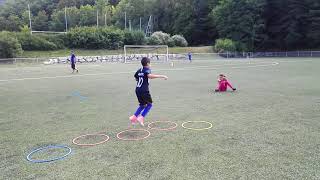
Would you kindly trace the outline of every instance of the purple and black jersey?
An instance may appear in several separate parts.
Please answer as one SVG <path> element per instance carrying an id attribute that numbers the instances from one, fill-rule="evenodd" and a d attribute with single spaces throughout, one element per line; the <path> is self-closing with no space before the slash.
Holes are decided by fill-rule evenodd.
<path id="1" fill-rule="evenodd" d="M 75 64 L 75 62 L 76 58 L 74 54 L 72 54 L 71 57 L 71 64 Z"/>
<path id="2" fill-rule="evenodd" d="M 134 76 L 137 82 L 136 88 L 136 92 L 149 92 L 149 81 L 148 76 L 151 72 L 151 69 L 147 68 L 148 67 L 144 67 L 140 69 L 135 73 L 135 75 Z"/>

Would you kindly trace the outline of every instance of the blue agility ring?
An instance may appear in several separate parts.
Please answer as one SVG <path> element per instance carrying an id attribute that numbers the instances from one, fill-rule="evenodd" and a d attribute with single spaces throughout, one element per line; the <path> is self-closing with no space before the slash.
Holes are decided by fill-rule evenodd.
<path id="1" fill-rule="evenodd" d="M 50 146 L 41 147 L 32 151 L 32 152 L 27 155 L 27 159 L 29 162 L 38 163 L 46 163 L 55 161 L 60 160 L 66 157 L 71 154 L 72 150 L 70 147 L 61 145 L 48 145 Z M 31 158 L 33 154 L 34 154 L 40 151 L 46 150 L 48 149 L 66 149 L 69 151 L 66 154 L 60 157 L 58 157 L 50 159 L 39 160 L 35 160 Z"/>

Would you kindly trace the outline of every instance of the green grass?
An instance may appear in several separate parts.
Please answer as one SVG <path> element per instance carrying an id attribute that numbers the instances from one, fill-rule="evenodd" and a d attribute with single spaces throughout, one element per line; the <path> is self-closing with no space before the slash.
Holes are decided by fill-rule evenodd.
<path id="1" fill-rule="evenodd" d="M 175 122 L 179 125 L 175 131 L 163 132 L 151 130 L 151 136 L 146 140 L 134 142 L 116 140 L 116 134 L 127 128 L 129 116 L 135 111 L 137 104 L 134 91 L 135 83 L 132 72 L 139 68 L 139 63 L 123 64 L 79 64 L 80 76 L 71 74 L 68 65 L 30 66 L 21 67 L 11 66 L 0 66 L 0 80 L 10 80 L 0 82 L 0 144 L 0 179 L 150 179 L 260 179 L 320 179 L 320 132 L 320 85 L 318 81 L 320 74 L 320 59 L 255 59 L 251 61 L 235 59 L 223 60 L 208 56 L 195 56 L 194 63 L 176 62 L 174 68 L 166 63 L 152 64 L 153 72 L 169 75 L 169 80 L 151 80 L 151 91 L 154 101 L 153 108 L 146 121 L 167 120 Z M 73 148 L 73 153 L 64 160 L 45 164 L 34 164 L 26 161 L 26 155 L 35 148 L 49 144 L 64 144 Z M 94 147 L 79 147 L 72 144 L 72 139 L 81 134 L 104 132 L 110 136 L 110 142 Z M 216 83 L 216 75 L 224 72 L 238 90 L 233 93 L 213 93 Z M 207 121 L 213 123 L 213 128 L 205 131 L 192 131 L 181 128 L 181 124 L 186 121 Z M 57 151 L 34 156 L 43 159 L 63 152 Z M 77 90 L 87 100 L 81 100 L 71 94 Z M 94 137 L 84 142 L 90 142 L 102 140 Z M 194 127 L 204 127 L 195 124 Z M 271 64 L 278 61 L 278 65 Z M 21 79 L 34 77 L 35 79 Z"/>
<path id="2" fill-rule="evenodd" d="M 69 49 L 63 49 L 65 50 L 47 51 L 24 51 L 21 57 L 27 58 L 44 57 L 54 57 L 69 56 L 71 50 Z M 169 48 L 170 53 L 185 53 L 189 52 L 198 53 L 212 53 L 213 51 L 212 47 L 210 46 L 204 46 L 202 47 L 177 47 Z M 90 50 L 74 49 L 75 53 L 79 56 L 89 56 L 93 55 L 95 56 L 113 54 L 121 54 L 123 53 L 123 49 L 117 50 Z"/>

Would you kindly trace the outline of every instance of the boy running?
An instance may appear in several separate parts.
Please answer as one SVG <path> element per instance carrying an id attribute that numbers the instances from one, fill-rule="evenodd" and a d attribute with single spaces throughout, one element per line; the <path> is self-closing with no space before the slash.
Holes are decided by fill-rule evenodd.
<path id="1" fill-rule="evenodd" d="M 139 106 L 135 113 L 135 114 L 130 117 L 129 118 L 132 124 L 136 124 L 138 121 L 143 127 L 144 125 L 144 119 L 152 107 L 152 103 L 153 103 L 149 90 L 149 79 L 163 78 L 165 80 L 169 79 L 168 78 L 168 77 L 163 75 L 159 75 L 151 74 L 150 63 L 150 59 L 146 57 L 142 57 L 141 63 L 143 67 L 136 72 L 134 76 L 137 82 L 136 89 L 136 95 L 139 102 Z"/>
<path id="2" fill-rule="evenodd" d="M 192 61 L 192 55 L 190 51 L 188 54 L 188 58 L 191 63 Z"/>
<path id="3" fill-rule="evenodd" d="M 72 52 L 71 50 L 71 58 L 70 59 L 71 67 L 73 71 L 72 73 L 74 73 L 75 69 L 77 73 L 79 72 L 78 69 L 77 70 L 75 66 L 76 62 L 76 57 L 73 50 Z"/>

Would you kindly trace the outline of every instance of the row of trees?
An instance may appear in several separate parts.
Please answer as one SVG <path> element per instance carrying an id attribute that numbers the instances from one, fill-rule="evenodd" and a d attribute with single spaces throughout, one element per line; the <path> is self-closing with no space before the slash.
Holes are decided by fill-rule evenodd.
<path id="1" fill-rule="evenodd" d="M 140 22 L 140 17 L 144 28 L 151 14 L 153 17 L 154 30 L 160 30 L 172 34 L 181 34 L 187 38 L 188 42 L 194 45 L 205 44 L 213 44 L 216 39 L 221 38 L 227 38 L 234 41 L 238 50 L 284 50 L 305 49 L 310 48 L 314 49 L 320 47 L 320 0 L 108 0 L 35 0 L 30 2 L 32 13 L 33 24 L 35 30 L 47 30 L 62 31 L 65 29 L 64 20 L 64 8 L 67 7 L 69 27 L 84 26 L 95 26 L 97 21 L 96 18 L 97 11 L 99 15 L 98 21 L 100 25 L 112 25 L 120 28 L 124 28 L 124 12 L 127 12 L 127 19 L 131 21 L 133 28 L 138 29 Z M 28 25 L 28 16 L 27 5 L 28 1 L 22 0 L 7 0 L 6 4 L 0 7 L 0 30 L 19 31 L 21 27 Z"/>

